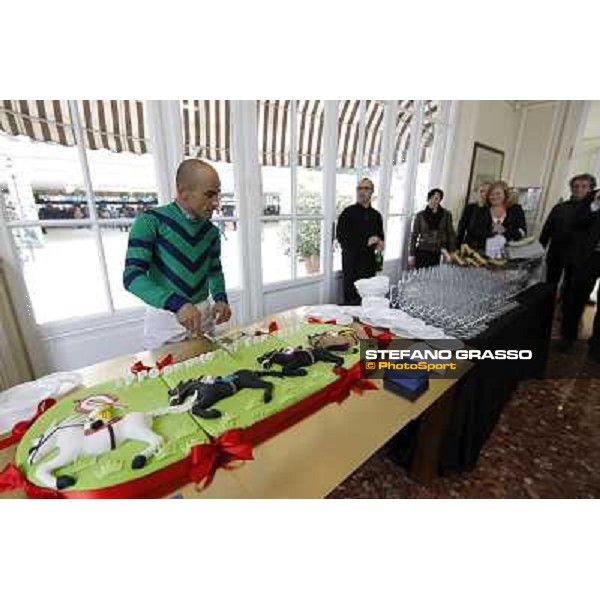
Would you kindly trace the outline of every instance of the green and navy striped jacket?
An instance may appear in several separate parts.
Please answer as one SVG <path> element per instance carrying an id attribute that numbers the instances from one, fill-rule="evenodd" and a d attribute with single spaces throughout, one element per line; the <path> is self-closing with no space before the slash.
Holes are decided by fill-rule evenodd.
<path id="1" fill-rule="evenodd" d="M 195 304 L 207 299 L 209 291 L 215 301 L 227 301 L 224 278 L 220 257 L 220 234 L 218 228 L 208 220 L 200 218 L 190 219 L 176 203 L 172 202 L 137 215 L 130 232 L 123 276 L 123 283 L 125 288 L 151 306 L 176 312 L 187 302 Z"/>

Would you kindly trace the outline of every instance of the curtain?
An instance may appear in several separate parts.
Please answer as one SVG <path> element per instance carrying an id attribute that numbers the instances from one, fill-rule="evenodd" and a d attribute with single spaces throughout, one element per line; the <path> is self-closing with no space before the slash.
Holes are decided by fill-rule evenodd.
<path id="1" fill-rule="evenodd" d="M 27 381 L 33 378 L 33 373 L 22 335 L 17 322 L 12 301 L 10 297 L 2 265 L 0 262 L 0 392 L 22 382 Z"/>

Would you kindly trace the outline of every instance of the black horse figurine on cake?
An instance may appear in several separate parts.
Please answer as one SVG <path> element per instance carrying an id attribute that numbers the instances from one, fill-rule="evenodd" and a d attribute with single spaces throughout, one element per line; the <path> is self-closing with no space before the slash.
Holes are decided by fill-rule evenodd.
<path id="1" fill-rule="evenodd" d="M 208 419 L 221 418 L 221 412 L 211 407 L 222 399 L 232 396 L 243 388 L 264 389 L 263 399 L 266 404 L 271 400 L 274 386 L 272 382 L 264 381 L 261 377 L 284 377 L 283 373 L 267 371 L 239 370 L 231 374 L 217 377 L 209 376 L 180 382 L 177 386 L 168 390 L 170 406 L 180 405 L 189 400 L 193 401 L 191 412 L 196 416 Z"/>
<path id="2" fill-rule="evenodd" d="M 281 373 L 286 376 L 291 376 L 306 375 L 307 371 L 303 368 L 311 365 L 317 362 L 328 362 L 333 363 L 337 366 L 342 366 L 344 362 L 343 358 L 323 348 L 306 348 L 299 346 L 295 348 L 283 348 L 274 350 L 266 353 L 258 358 L 257 360 L 263 369 L 270 369 L 273 364 L 280 365 L 282 368 Z"/>

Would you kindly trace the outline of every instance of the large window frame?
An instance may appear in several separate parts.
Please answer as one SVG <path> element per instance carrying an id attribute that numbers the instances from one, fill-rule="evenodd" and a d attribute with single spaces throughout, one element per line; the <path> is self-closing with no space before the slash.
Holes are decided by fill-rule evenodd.
<path id="1" fill-rule="evenodd" d="M 323 203 L 320 212 L 313 214 L 298 213 L 297 171 L 299 166 L 297 137 L 298 101 L 292 101 L 290 158 L 292 203 L 290 213 L 271 216 L 263 214 L 262 203 L 261 167 L 258 160 L 257 101 L 231 101 L 231 149 L 234 156 L 235 195 L 239 200 L 239 211 L 235 217 L 215 216 L 215 222 L 235 222 L 241 230 L 240 252 L 241 288 L 230 291 L 230 298 L 241 299 L 241 323 L 264 316 L 264 294 L 291 287 L 317 284 L 320 288 L 320 302 L 335 301 L 335 277 L 340 275 L 333 271 L 334 226 L 336 218 L 336 187 L 338 144 L 338 100 L 324 100 L 323 141 L 322 145 Z M 386 261 L 384 269 L 393 276 L 406 262 L 408 235 L 414 211 L 414 193 L 421 143 L 421 131 L 425 106 L 424 101 L 414 101 L 411 107 L 411 141 L 407 156 L 404 200 L 400 209 L 390 213 L 389 207 L 391 179 L 395 156 L 394 144 L 399 101 L 383 100 L 384 110 L 381 137 L 381 160 L 377 185 L 378 206 L 383 216 L 385 230 L 391 217 L 402 217 L 404 233 L 399 257 Z M 101 267 L 101 273 L 109 311 L 103 316 L 115 321 L 123 315 L 140 315 L 140 308 L 116 308 L 112 297 L 102 236 L 102 227 L 132 224 L 132 218 L 102 219 L 97 215 L 95 197 L 77 100 L 70 100 L 69 104 L 81 170 L 84 178 L 89 218 L 72 221 L 42 220 L 0 222 L 3 228 L 86 226 L 93 232 Z M 154 162 L 156 183 L 159 202 L 169 202 L 174 196 L 174 180 L 175 170 L 184 153 L 182 134 L 181 101 L 147 101 L 147 122 L 149 141 Z M 292 228 L 291 242 L 292 250 L 291 264 L 292 276 L 290 280 L 263 284 L 260 233 L 263 222 L 290 219 Z M 430 187 L 444 187 L 448 174 L 448 159 L 454 127 L 455 101 L 440 101 L 438 110 L 432 121 L 439 126 L 433 141 L 432 164 L 429 179 Z M 297 228 L 302 221 L 317 219 L 321 224 L 320 274 L 298 277 L 296 254 Z M 357 183 L 366 172 L 364 154 L 367 117 L 366 101 L 361 101 L 359 112 L 359 152 L 356 173 Z M 43 329 L 70 331 L 78 327 L 70 320 L 38 326 Z M 103 315 L 91 315 L 77 321 L 91 321 Z"/>
<path id="2" fill-rule="evenodd" d="M 298 146 L 298 100 L 291 100 L 289 107 L 289 118 L 290 144 L 288 152 L 288 160 L 290 172 L 290 211 L 274 215 L 265 215 L 263 211 L 263 197 L 260 198 L 261 210 L 260 225 L 261 231 L 264 223 L 290 221 L 290 248 L 291 274 L 289 279 L 273 282 L 263 283 L 263 290 L 267 292 L 309 282 L 322 281 L 324 276 L 324 247 L 326 242 L 325 227 L 325 208 L 326 199 L 322 192 L 321 210 L 314 213 L 303 213 L 298 211 L 298 193 L 299 189 L 298 182 L 299 157 Z M 317 221 L 321 223 L 320 249 L 319 255 L 320 265 L 318 273 L 298 277 L 298 260 L 297 243 L 299 226 L 302 221 Z M 265 190 L 262 176 L 263 172 L 261 164 L 261 190 Z"/>

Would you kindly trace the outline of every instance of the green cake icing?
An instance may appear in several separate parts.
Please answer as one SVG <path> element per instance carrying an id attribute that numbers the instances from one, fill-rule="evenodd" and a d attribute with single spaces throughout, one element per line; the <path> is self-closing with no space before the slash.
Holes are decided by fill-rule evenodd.
<path id="1" fill-rule="evenodd" d="M 72 491 L 95 489 L 123 483 L 159 470 L 184 458 L 188 453 L 188 440 L 192 445 L 207 442 L 209 437 L 198 425 L 195 418 L 187 413 L 154 417 L 152 429 L 164 438 L 165 444 L 142 470 L 131 470 L 131 459 L 146 445 L 137 441 L 128 441 L 111 451 L 101 456 L 81 456 L 69 465 L 56 471 L 56 475 L 70 474 L 76 476 L 76 484 L 68 489 Z M 34 439 L 39 436 L 53 423 L 75 414 L 76 401 L 97 394 L 110 394 L 126 407 L 127 412 L 147 412 L 167 405 L 166 385 L 159 379 L 146 379 L 140 383 L 135 383 L 130 386 L 119 386 L 113 381 L 87 388 L 82 388 L 60 400 L 55 407 L 43 414 L 26 433 L 17 449 L 15 460 L 17 465 L 33 483 L 40 483 L 35 476 L 36 465 L 30 466 L 27 461 L 28 451 Z M 52 459 L 53 452 L 39 462 Z"/>
<path id="2" fill-rule="evenodd" d="M 209 436 L 218 436 L 231 429 L 244 429 L 287 408 L 331 384 L 338 378 L 331 363 L 319 362 L 307 368 L 309 374 L 302 377 L 266 378 L 274 383 L 273 397 L 269 403 L 264 403 L 262 389 L 243 389 L 232 396 L 219 401 L 215 406 L 223 415 L 218 419 L 204 419 L 196 417 L 189 412 L 157 416 L 152 423 L 153 431 L 163 437 L 163 444 L 142 469 L 131 469 L 132 458 L 146 447 L 143 442 L 128 440 L 113 450 L 98 456 L 81 456 L 53 474 L 58 475 L 72 475 L 77 481 L 68 491 L 92 490 L 127 482 L 160 470 L 187 457 L 191 447 L 209 441 Z M 28 452 L 34 440 L 41 435 L 54 423 L 76 414 L 77 402 L 95 394 L 107 394 L 115 398 L 125 408 L 117 410 L 118 416 L 130 412 L 148 412 L 168 406 L 168 390 L 184 380 L 194 379 L 207 375 L 227 375 L 239 369 L 263 370 L 257 361 L 257 357 L 271 350 L 292 346 L 307 346 L 307 334 L 341 328 L 331 325 L 304 324 L 282 337 L 279 333 L 260 338 L 257 343 L 247 346 L 238 344 L 232 357 L 222 350 L 212 353 L 206 363 L 194 358 L 174 366 L 157 378 L 147 378 L 129 385 L 113 381 L 87 388 L 81 388 L 62 399 L 36 421 L 21 440 L 16 453 L 16 464 L 29 480 L 39 485 L 35 475 L 37 464 L 32 467 L 27 463 Z M 359 361 L 359 353 L 344 354 L 344 367 L 349 368 Z M 54 456 L 55 450 L 42 460 L 40 464 Z"/>

